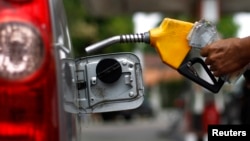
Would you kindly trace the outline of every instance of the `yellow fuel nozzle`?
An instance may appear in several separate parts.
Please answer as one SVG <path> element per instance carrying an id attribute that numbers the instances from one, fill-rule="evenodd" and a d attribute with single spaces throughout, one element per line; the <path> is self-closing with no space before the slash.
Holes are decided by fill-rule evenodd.
<path id="1" fill-rule="evenodd" d="M 177 70 L 191 49 L 191 48 L 188 43 L 187 37 L 192 28 L 194 24 L 189 22 L 182 21 L 168 18 L 165 18 L 162 22 L 160 26 L 156 28 L 150 30 L 150 44 L 155 48 L 156 48 L 161 58 L 161 59 L 164 63 Z"/>
<path id="2" fill-rule="evenodd" d="M 160 56 L 162 61 L 169 66 L 176 70 L 181 74 L 212 92 L 217 93 L 224 84 L 224 80 L 221 78 L 216 79 L 202 59 L 198 57 L 191 58 L 187 60 L 185 60 L 189 53 L 192 48 L 190 45 L 190 41 L 195 42 L 193 45 L 199 45 L 204 46 L 203 44 L 197 44 L 196 41 L 200 43 L 200 38 L 193 38 L 202 35 L 199 34 L 193 35 L 194 31 L 200 28 L 195 26 L 198 23 L 191 23 L 183 21 L 167 18 L 165 18 L 162 22 L 160 26 L 149 31 L 150 45 L 157 49 L 158 53 Z M 200 64 L 207 73 L 210 78 L 212 82 L 211 83 L 204 79 L 200 77 L 196 71 L 192 66 L 197 63 Z M 208 34 L 210 33 L 209 30 L 201 30 Z M 205 26 L 209 26 L 209 24 L 205 24 Z M 190 40 L 191 38 L 196 40 Z M 209 41 L 210 38 L 206 39 Z M 201 20 L 201 25 L 203 22 Z"/>
<path id="3" fill-rule="evenodd" d="M 197 23 L 192 23 L 169 18 L 165 18 L 162 22 L 160 26 L 149 31 L 144 33 L 138 34 L 132 34 L 115 36 L 91 45 L 85 48 L 86 53 L 90 53 L 97 50 L 117 43 L 137 43 L 141 42 L 144 43 L 148 43 L 157 50 L 159 55 L 164 63 L 176 70 L 181 74 L 186 77 L 207 89 L 215 93 L 217 93 L 223 85 L 225 81 L 221 78 L 218 78 L 218 80 L 214 77 L 212 73 L 204 62 L 201 58 L 197 57 L 186 59 L 192 47 L 203 47 L 211 41 L 209 40 L 214 38 L 213 30 L 207 30 L 207 26 L 209 27 L 210 25 L 203 21 L 199 22 L 198 23 L 204 26 L 197 26 L 196 27 Z M 212 81 L 211 83 L 199 77 L 197 72 L 193 69 L 193 65 L 197 63 L 200 64 L 205 70 Z M 199 38 L 204 34 L 209 35 L 209 37 L 204 39 L 208 41 L 206 43 L 203 38 Z M 204 27 L 205 25 L 205 29 L 200 30 L 200 27 Z M 199 31 L 203 32 L 194 32 L 194 30 Z M 211 39 L 210 37 L 211 33 Z"/>

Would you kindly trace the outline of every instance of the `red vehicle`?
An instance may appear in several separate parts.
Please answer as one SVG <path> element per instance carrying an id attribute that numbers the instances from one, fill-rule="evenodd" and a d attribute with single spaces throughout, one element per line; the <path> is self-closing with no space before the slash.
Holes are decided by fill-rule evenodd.
<path id="1" fill-rule="evenodd" d="M 142 94 L 143 86 L 139 81 L 139 77 L 141 72 L 140 64 L 136 57 L 131 60 L 127 59 L 134 55 L 123 54 L 92 57 L 90 60 L 86 61 L 87 58 L 72 59 L 70 37 L 68 33 L 67 24 L 64 12 L 63 3 L 59 0 L 1 0 L 0 3 L 0 114 L 0 141 L 57 141 L 82 140 L 80 135 L 81 117 L 86 113 L 102 112 L 129 109 L 137 107 L 142 103 Z M 116 69 L 118 65 L 119 71 L 116 79 L 106 83 L 102 81 L 107 78 L 100 77 L 107 74 L 98 69 L 100 73 L 90 73 L 98 66 L 102 66 L 105 61 L 109 63 L 111 57 L 111 62 L 115 62 Z M 98 96 L 101 87 L 105 88 L 105 92 L 102 91 L 102 97 Z M 121 61 L 124 65 L 119 65 Z M 124 78 L 124 82 L 119 80 Z M 88 72 L 81 74 L 79 72 Z M 92 62 L 97 62 L 97 64 L 91 63 Z M 123 93 L 119 93 L 121 89 Z M 134 77 L 137 80 L 133 81 Z"/>
<path id="2" fill-rule="evenodd" d="M 66 114 L 62 109 L 58 108 L 60 104 L 60 98 L 58 94 L 60 90 L 57 83 L 58 79 L 57 75 L 59 75 L 57 71 L 58 67 L 58 53 L 55 49 L 56 44 L 60 44 L 60 38 L 57 34 L 61 34 L 66 47 L 70 49 L 69 39 L 68 34 L 64 33 L 59 29 L 66 25 L 64 22 L 60 22 L 55 30 L 55 26 L 56 20 L 51 12 L 57 12 L 59 21 L 65 20 L 60 12 L 61 8 L 59 1 L 35 0 L 0 0 L 0 50 L 1 48 L 0 59 L 0 111 L 1 115 L 0 120 L 0 141 L 29 141 L 33 140 L 40 141 L 55 141 L 69 138 L 65 135 L 66 121 L 66 116 L 61 116 Z"/>

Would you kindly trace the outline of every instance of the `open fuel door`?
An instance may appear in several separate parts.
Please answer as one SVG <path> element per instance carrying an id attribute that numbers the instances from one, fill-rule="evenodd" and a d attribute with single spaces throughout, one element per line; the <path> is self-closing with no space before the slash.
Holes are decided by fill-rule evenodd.
<path id="1" fill-rule="evenodd" d="M 74 113 L 96 113 L 103 112 L 124 110 L 137 108 L 142 104 L 143 100 L 144 89 L 141 66 L 139 58 L 135 55 L 131 53 L 117 53 L 113 54 L 109 54 L 93 56 L 84 57 L 76 59 L 64 59 L 62 68 L 64 73 L 63 77 L 64 89 L 64 107 L 67 112 Z"/>

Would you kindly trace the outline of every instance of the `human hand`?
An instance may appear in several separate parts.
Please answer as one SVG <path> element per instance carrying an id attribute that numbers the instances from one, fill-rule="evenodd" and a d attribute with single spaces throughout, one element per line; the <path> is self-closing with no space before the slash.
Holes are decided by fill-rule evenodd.
<path id="1" fill-rule="evenodd" d="M 215 76 L 221 76 L 234 73 L 245 67 L 249 62 L 249 57 L 246 56 L 250 54 L 245 52 L 250 52 L 249 49 L 247 50 L 249 47 L 242 43 L 242 39 L 238 38 L 229 38 L 227 39 L 223 39 L 212 43 L 201 50 L 201 56 L 206 57 L 205 62 L 206 64 L 210 66 L 210 70 L 214 73 Z"/>

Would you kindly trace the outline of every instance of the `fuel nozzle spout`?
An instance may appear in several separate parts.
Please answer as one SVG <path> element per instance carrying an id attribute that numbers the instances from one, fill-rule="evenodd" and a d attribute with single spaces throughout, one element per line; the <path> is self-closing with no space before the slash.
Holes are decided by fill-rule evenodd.
<path id="1" fill-rule="evenodd" d="M 86 47 L 85 49 L 86 53 L 91 53 L 104 48 L 117 43 L 145 43 L 149 44 L 150 42 L 150 36 L 149 32 L 144 32 L 146 33 L 127 34 L 114 36 L 109 38 L 96 43 Z"/>

